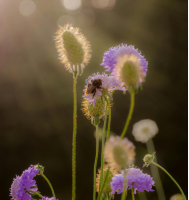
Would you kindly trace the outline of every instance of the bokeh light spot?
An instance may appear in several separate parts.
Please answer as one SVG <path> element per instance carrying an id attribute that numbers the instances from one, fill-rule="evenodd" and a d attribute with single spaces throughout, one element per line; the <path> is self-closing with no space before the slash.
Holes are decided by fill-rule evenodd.
<path id="1" fill-rule="evenodd" d="M 108 9 L 108 10 L 113 8 L 116 2 L 116 0 L 92 0 L 92 4 L 95 8 L 104 9 Z"/>
<path id="2" fill-rule="evenodd" d="M 25 0 L 21 2 L 19 6 L 19 10 L 22 15 L 27 16 L 31 15 L 34 11 L 35 11 L 36 7 L 35 3 L 31 0 Z"/>
<path id="3" fill-rule="evenodd" d="M 75 10 L 79 8 L 80 8 L 82 3 L 81 0 L 63 0 L 63 4 L 66 9 L 71 10 Z"/>
<path id="4" fill-rule="evenodd" d="M 60 24 L 60 26 L 64 26 L 65 24 L 69 23 L 73 25 L 74 24 L 74 20 L 71 16 L 67 15 L 65 15 L 61 16 L 58 20 L 57 23 L 58 27 Z"/>
<path id="5" fill-rule="evenodd" d="M 79 14 L 78 19 L 80 23 L 80 24 L 85 25 L 91 25 L 95 20 L 95 14 L 92 10 L 88 9 L 84 9 L 86 10 L 82 10 Z"/>

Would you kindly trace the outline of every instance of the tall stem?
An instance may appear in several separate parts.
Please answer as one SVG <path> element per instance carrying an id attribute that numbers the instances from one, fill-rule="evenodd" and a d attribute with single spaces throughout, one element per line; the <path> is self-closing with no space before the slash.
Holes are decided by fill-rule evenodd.
<path id="1" fill-rule="evenodd" d="M 138 192 L 139 199 L 142 200 L 147 200 L 146 193 L 145 195 L 145 191 L 143 192 Z"/>
<path id="2" fill-rule="evenodd" d="M 123 192 L 121 198 L 121 200 L 125 200 L 127 195 L 127 180 L 126 171 L 124 171 L 124 185 Z"/>
<path id="3" fill-rule="evenodd" d="M 132 200 L 135 200 L 133 187 L 131 188 L 132 196 Z"/>
<path id="4" fill-rule="evenodd" d="M 56 200 L 56 198 L 55 193 L 51 184 L 47 177 L 43 174 L 41 172 L 41 175 L 47 182 L 51 190 L 53 197 L 55 197 L 55 200 Z"/>
<path id="5" fill-rule="evenodd" d="M 129 113 L 126 121 L 125 126 L 122 133 L 121 137 L 122 139 L 125 135 L 130 122 L 134 108 L 134 99 L 135 93 L 133 89 L 132 88 L 130 93 L 131 97 L 131 101 Z"/>
<path id="6" fill-rule="evenodd" d="M 77 95 L 76 91 L 77 79 L 77 75 L 75 74 L 73 74 L 73 92 L 74 102 L 73 119 L 73 135 L 72 152 L 72 200 L 76 200 L 75 199 L 76 194 L 75 196 L 76 185 L 76 138 L 77 122 Z"/>
<path id="7" fill-rule="evenodd" d="M 158 199 L 161 200 L 166 200 L 162 184 L 161 179 L 160 177 L 158 168 L 156 166 L 150 165 L 152 175 L 156 184 L 156 188 L 158 196 Z M 147 146 L 148 153 L 153 154 L 151 153 L 155 152 L 155 149 L 154 144 L 152 139 L 149 139 L 146 144 Z M 157 161 L 157 155 L 154 160 L 156 163 Z"/>
<path id="8" fill-rule="evenodd" d="M 154 162 L 151 163 L 155 165 L 164 171 L 171 179 L 175 184 L 176 184 L 183 196 L 184 200 L 186 200 L 186 196 L 185 196 L 183 191 L 179 185 L 173 177 L 161 166 Z"/>
<path id="9" fill-rule="evenodd" d="M 93 200 L 96 200 L 96 171 L 98 158 L 99 144 L 99 138 L 98 125 L 96 125 L 96 153 L 94 167 L 94 183 L 93 196 Z"/>
<path id="10" fill-rule="evenodd" d="M 108 106 L 109 112 L 108 121 L 108 125 L 107 136 L 106 141 L 108 141 L 109 137 L 110 130 L 111 118 L 111 109 L 110 102 L 108 99 Z"/>
<path id="11" fill-rule="evenodd" d="M 103 180 L 103 175 L 104 161 L 103 155 L 104 147 L 105 135 L 106 129 L 107 115 L 107 108 L 108 104 L 106 107 L 105 114 L 105 116 L 103 128 L 102 142 L 101 157 L 101 173 L 100 178 L 99 191 L 99 193 L 102 186 Z"/>

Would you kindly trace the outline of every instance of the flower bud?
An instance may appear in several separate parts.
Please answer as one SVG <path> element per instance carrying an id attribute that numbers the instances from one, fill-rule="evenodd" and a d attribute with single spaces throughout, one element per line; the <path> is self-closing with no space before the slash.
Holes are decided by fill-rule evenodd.
<path id="1" fill-rule="evenodd" d="M 150 154 L 145 155 L 143 159 L 143 160 L 145 164 L 144 163 L 143 167 L 147 167 L 154 161 L 155 155 L 155 151 L 152 155 Z"/>
<path id="2" fill-rule="evenodd" d="M 176 194 L 172 196 L 171 196 L 170 200 L 184 200 L 183 195 L 181 194 Z"/>

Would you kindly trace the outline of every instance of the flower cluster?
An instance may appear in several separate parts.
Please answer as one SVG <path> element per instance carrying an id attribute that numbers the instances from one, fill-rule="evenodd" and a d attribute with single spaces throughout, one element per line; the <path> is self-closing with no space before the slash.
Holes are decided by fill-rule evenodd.
<path id="1" fill-rule="evenodd" d="M 32 190 L 33 191 L 37 191 L 38 189 L 36 183 L 36 181 L 32 179 L 38 174 L 39 170 L 34 167 L 29 167 L 27 170 L 23 171 L 22 175 L 21 176 L 17 176 L 14 180 L 11 186 L 10 191 L 10 196 L 12 196 L 12 200 L 26 200 L 31 199 Z"/>
<path id="2" fill-rule="evenodd" d="M 129 188 L 129 189 L 133 187 L 134 188 L 134 192 L 136 195 L 136 190 L 138 190 L 140 192 L 144 192 L 144 190 L 148 191 L 154 191 L 152 188 L 153 185 L 155 184 L 151 176 L 147 174 L 144 174 L 140 169 L 136 168 L 128 168 L 130 169 L 125 169 L 126 175 L 127 184 L 127 188 Z M 113 195 L 117 190 L 118 195 L 119 194 L 123 192 L 124 182 L 124 171 L 121 172 L 123 173 L 115 175 L 112 179 L 111 186 Z"/>

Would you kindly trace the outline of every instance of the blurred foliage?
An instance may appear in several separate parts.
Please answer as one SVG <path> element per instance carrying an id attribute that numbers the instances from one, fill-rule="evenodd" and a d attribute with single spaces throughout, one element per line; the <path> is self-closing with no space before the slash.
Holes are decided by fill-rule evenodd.
<path id="1" fill-rule="evenodd" d="M 92 199 L 93 173 L 93 167 L 95 152 L 94 128 L 81 112 L 81 105 L 85 79 L 93 73 L 105 71 L 101 65 L 103 53 L 111 47 L 122 43 L 131 44 L 142 51 L 149 63 L 149 70 L 142 90 L 136 97 L 136 104 L 130 126 L 126 135 L 136 146 L 136 165 L 141 168 L 143 163 L 142 158 L 147 152 L 145 145 L 135 141 L 131 133 L 133 124 L 139 120 L 148 118 L 156 121 L 160 131 L 154 139 L 158 160 L 161 165 L 166 168 L 177 181 L 187 195 L 187 139 L 187 24 L 187 1 L 173 0 L 166 1 L 162 0 L 132 0 L 123 1 L 117 0 L 114 7 L 108 10 L 94 8 L 89 0 L 83 0 L 81 9 L 76 12 L 71 12 L 65 9 L 59 0 L 33 0 L 37 8 L 31 16 L 22 16 L 19 11 L 20 0 L 0 0 L 0 22 L 1 26 L 0 39 L 0 122 L 0 148 L 1 168 L 0 175 L 1 199 L 9 199 L 9 189 L 15 174 L 19 175 L 31 164 L 39 163 L 45 167 L 45 173 L 51 182 L 59 199 L 71 199 L 71 165 L 73 94 L 72 87 L 72 76 L 59 61 L 53 40 L 54 34 L 57 29 L 57 20 L 63 15 L 70 15 L 74 21 L 73 25 L 80 28 L 83 33 L 91 43 L 93 52 L 91 61 L 84 71 L 83 75 L 78 78 L 77 92 L 78 96 L 78 120 L 77 143 L 77 187 L 76 196 L 78 200 Z M 119 135 L 121 134 L 128 113 L 130 102 L 129 94 L 124 95 L 120 91 L 114 93 L 114 104 L 112 110 L 112 120 L 111 131 Z M 164 173 L 160 173 L 167 199 L 179 190 Z M 80 23 L 78 15 L 84 9 L 91 9 L 95 15 L 95 20 L 93 24 L 87 25 Z M 40 177 L 36 177 L 39 189 L 45 196 L 51 196 L 48 184 Z M 147 193 L 147 197 L 152 200 L 157 200 L 157 193 Z M 145 168 L 144 172 L 151 174 L 149 168 Z M 120 199 L 119 195 L 115 199 Z"/>

